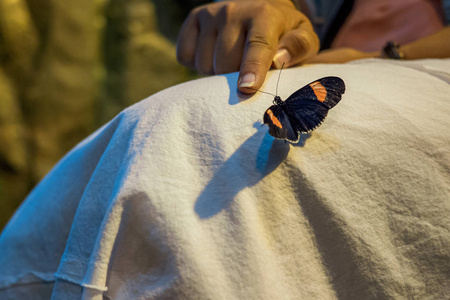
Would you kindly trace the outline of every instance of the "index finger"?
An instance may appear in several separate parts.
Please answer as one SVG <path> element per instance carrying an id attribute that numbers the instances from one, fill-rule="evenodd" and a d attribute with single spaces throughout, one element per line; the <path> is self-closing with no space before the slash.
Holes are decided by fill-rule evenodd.
<path id="1" fill-rule="evenodd" d="M 243 58 L 241 64 L 238 82 L 238 89 L 244 93 L 255 93 L 256 89 L 259 89 L 263 83 L 266 75 L 271 66 L 274 55 L 278 45 L 278 40 L 281 34 L 281 29 L 277 22 L 271 22 L 266 18 L 262 17 L 254 19 L 250 25 L 247 36 L 246 41 Z"/>

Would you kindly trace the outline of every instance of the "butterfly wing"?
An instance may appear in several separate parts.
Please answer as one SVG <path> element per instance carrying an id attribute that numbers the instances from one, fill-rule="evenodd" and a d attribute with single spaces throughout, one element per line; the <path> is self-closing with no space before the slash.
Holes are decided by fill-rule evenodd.
<path id="1" fill-rule="evenodd" d="M 269 134 L 277 139 L 286 140 L 294 143 L 298 142 L 299 138 L 298 132 L 292 126 L 288 116 L 280 105 L 274 105 L 268 108 L 264 114 L 264 124 L 268 124 L 269 128 Z"/>
<path id="2" fill-rule="evenodd" d="M 341 78 L 337 77 L 329 76 L 331 77 L 326 77 L 316 80 L 305 86 L 300 89 L 294 93 L 287 99 L 286 98 L 286 103 L 303 99 L 306 101 L 310 100 L 314 100 L 318 101 L 322 103 L 329 109 L 333 108 L 341 99 L 343 94 L 345 93 L 345 83 Z"/>
<path id="3" fill-rule="evenodd" d="M 294 131 L 298 131 L 302 133 L 306 133 L 310 132 L 322 124 L 330 109 L 336 105 L 340 101 L 345 90 L 345 85 L 342 79 L 338 77 L 324 77 L 305 86 L 294 93 L 285 101 L 286 113 L 287 113 Z"/>
<path id="4" fill-rule="evenodd" d="M 300 101 L 294 101 L 285 104 L 287 108 L 286 110 L 294 130 L 303 133 L 309 133 L 322 124 L 328 113 L 328 108 L 324 104 L 317 101 L 308 101 L 304 99 L 300 99 Z"/>

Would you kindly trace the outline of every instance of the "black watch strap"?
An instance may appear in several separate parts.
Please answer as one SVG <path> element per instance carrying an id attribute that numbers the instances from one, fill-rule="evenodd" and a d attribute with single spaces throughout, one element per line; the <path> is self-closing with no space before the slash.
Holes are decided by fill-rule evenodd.
<path id="1" fill-rule="evenodd" d="M 399 51 L 400 45 L 391 41 L 388 41 L 384 47 L 383 46 L 382 53 L 383 57 L 393 59 L 405 59 L 405 57 L 403 53 Z"/>

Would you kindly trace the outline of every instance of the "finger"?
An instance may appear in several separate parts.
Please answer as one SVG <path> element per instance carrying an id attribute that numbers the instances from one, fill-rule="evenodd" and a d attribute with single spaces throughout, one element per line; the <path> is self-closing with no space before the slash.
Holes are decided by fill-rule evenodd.
<path id="1" fill-rule="evenodd" d="M 256 19 L 255 23 L 250 29 L 247 36 L 243 58 L 240 69 L 240 73 L 238 81 L 238 89 L 244 93 L 255 93 L 255 89 L 259 89 L 263 83 L 266 75 L 271 65 L 274 54 L 277 48 L 280 29 L 277 25 L 268 22 L 266 18 Z"/>
<path id="2" fill-rule="evenodd" d="M 176 50 L 177 60 L 183 65 L 191 68 L 195 68 L 195 59 L 196 47 L 198 38 L 199 30 L 199 26 L 195 12 L 193 11 L 188 17 L 183 24 L 180 30 L 177 42 L 177 46 Z"/>
<path id="3" fill-rule="evenodd" d="M 237 26 L 226 26 L 218 35 L 215 47 L 214 56 L 214 73 L 219 74 L 228 73 L 238 71 L 241 63 L 244 49 L 245 40 L 245 36 L 243 31 L 241 27 Z"/>
<path id="4" fill-rule="evenodd" d="M 216 33 L 215 29 L 210 26 L 208 27 L 202 27 L 199 35 L 198 42 L 196 50 L 195 59 L 195 68 L 202 74 L 206 75 L 210 75 L 214 74 L 213 61 L 214 55 L 214 51 L 216 40 Z"/>
<path id="5" fill-rule="evenodd" d="M 303 20 L 296 29 L 289 31 L 282 36 L 278 44 L 278 49 L 279 49 L 273 58 L 273 66 L 276 68 L 281 68 L 282 64 L 285 63 L 285 67 L 293 66 L 306 60 L 316 55 L 319 49 L 319 40 L 312 27 L 309 21 Z"/>
<path id="6" fill-rule="evenodd" d="M 198 41 L 196 49 L 195 60 L 195 68 L 201 73 L 206 75 L 210 75 L 214 74 L 213 64 L 214 52 L 217 34 L 216 27 L 216 10 L 214 6 L 210 5 L 206 5 L 204 8 L 199 11 L 198 16 L 199 32 Z"/>

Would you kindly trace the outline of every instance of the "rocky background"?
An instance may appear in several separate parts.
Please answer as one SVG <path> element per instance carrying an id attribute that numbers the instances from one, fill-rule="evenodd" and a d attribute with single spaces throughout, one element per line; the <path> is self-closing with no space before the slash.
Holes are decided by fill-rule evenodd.
<path id="1" fill-rule="evenodd" d="M 173 85 L 197 77 L 194 73 L 180 66 L 175 59 L 175 42 L 178 30 L 191 8 L 204 2 L 200 0 L 79 0 L 75 1 L 59 0 L 0 0 L 0 231 L 30 191 L 38 182 L 67 151 L 126 107 L 156 92 Z"/>

